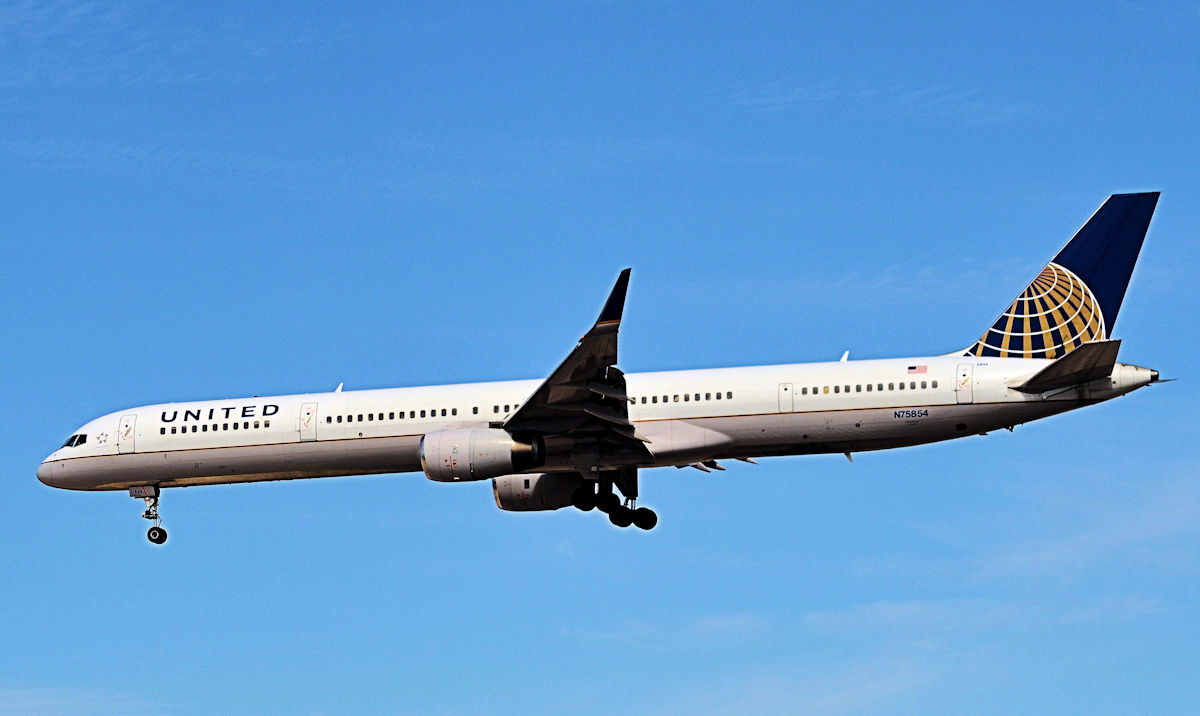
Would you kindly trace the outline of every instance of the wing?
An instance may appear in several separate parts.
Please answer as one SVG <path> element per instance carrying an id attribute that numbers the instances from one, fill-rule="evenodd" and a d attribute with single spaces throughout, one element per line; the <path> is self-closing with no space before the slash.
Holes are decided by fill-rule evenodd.
<path id="1" fill-rule="evenodd" d="M 628 418 L 628 401 L 623 373 L 617 367 L 617 338 L 631 271 L 627 267 L 620 274 L 596 322 L 567 357 L 502 426 L 511 433 L 571 437 L 579 447 L 594 445 L 596 449 L 591 468 L 613 454 L 630 452 L 640 455 L 645 453 L 644 438 L 638 434 Z M 590 452 L 585 448 L 575 451 L 582 455 Z"/>

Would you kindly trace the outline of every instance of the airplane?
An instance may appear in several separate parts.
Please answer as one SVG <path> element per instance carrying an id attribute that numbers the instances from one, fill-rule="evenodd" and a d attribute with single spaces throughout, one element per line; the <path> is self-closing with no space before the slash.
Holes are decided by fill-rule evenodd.
<path id="1" fill-rule="evenodd" d="M 641 468 L 668 467 L 725 470 L 722 460 L 754 461 L 761 457 L 884 450 L 982 434 L 1112 399 L 1161 380 L 1157 371 L 1115 361 L 1121 341 L 1110 337 L 1160 193 L 1112 194 L 999 317 L 969 347 L 948 354 L 892 359 L 831 362 L 625 374 L 618 367 L 617 342 L 631 271 L 622 270 L 595 323 L 547 379 L 385 389 L 335 392 L 149 405 L 111 413 L 84 424 L 38 466 L 35 476 L 47 486 L 75 490 L 125 490 L 144 501 L 150 543 L 162 545 L 167 537 L 158 509 L 162 489 L 203 485 L 419 471 L 438 483 L 490 480 L 496 505 L 506 511 L 599 510 L 617 527 L 655 528 L 659 516 L 638 503 Z"/>

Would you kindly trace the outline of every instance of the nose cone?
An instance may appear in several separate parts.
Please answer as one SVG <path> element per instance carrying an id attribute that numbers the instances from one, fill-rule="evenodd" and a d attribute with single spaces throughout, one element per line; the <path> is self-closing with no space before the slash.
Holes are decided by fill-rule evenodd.
<path id="1" fill-rule="evenodd" d="M 54 486 L 52 479 L 53 464 L 49 462 L 42 462 L 37 469 L 36 474 L 39 481 L 49 486 Z"/>
<path id="2" fill-rule="evenodd" d="M 65 463 L 60 460 L 55 460 L 53 455 L 40 464 L 36 471 L 36 475 L 39 481 L 48 486 L 58 488 L 70 488 L 66 474 Z"/>

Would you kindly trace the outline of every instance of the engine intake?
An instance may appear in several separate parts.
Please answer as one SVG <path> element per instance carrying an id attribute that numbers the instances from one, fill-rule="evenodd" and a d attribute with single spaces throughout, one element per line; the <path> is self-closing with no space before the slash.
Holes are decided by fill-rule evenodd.
<path id="1" fill-rule="evenodd" d="M 493 490 L 496 503 L 500 509 L 508 511 L 535 511 L 554 510 L 570 506 L 572 493 L 583 485 L 583 478 L 577 473 L 538 473 L 519 475 L 504 475 L 493 479 Z"/>
<path id="2" fill-rule="evenodd" d="M 529 441 L 518 440 L 503 429 L 449 429 L 430 432 L 422 437 L 419 450 L 422 469 L 429 479 L 440 482 L 471 481 L 496 477 L 539 467 L 545 462 L 543 441 L 539 437 Z"/>

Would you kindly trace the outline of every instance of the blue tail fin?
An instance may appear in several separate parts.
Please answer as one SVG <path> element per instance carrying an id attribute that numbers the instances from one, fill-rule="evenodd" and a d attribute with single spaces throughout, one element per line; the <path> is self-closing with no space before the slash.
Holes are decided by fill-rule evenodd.
<path id="1" fill-rule="evenodd" d="M 1159 196 L 1158 192 L 1112 195 L 973 346 L 964 355 L 1018 358 L 1059 358 L 1087 342 L 1109 338 Z"/>

